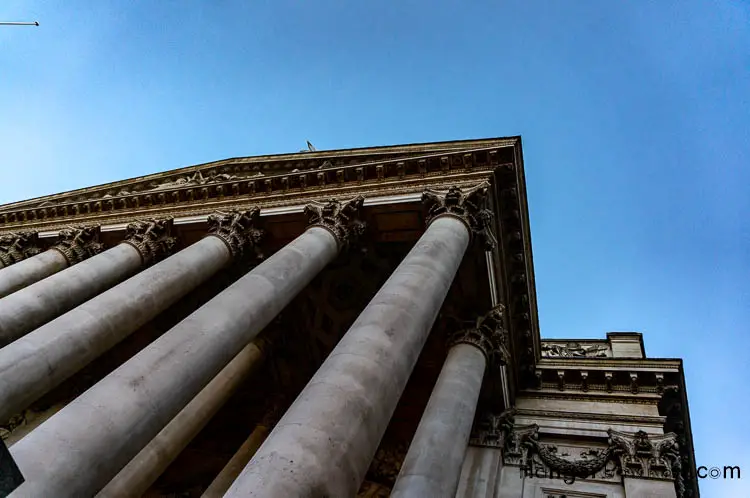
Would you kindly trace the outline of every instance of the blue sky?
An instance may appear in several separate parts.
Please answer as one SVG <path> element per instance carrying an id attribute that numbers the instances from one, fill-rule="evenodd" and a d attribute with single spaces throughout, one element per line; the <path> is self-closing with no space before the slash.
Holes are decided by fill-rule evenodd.
<path id="1" fill-rule="evenodd" d="M 750 5 L 747 1 L 571 2 L 352 2 L 228 1 L 39 2 L 4 0 L 0 5 L 0 20 L 38 20 L 41 27 L 0 27 L 0 202 L 8 202 L 229 157 L 298 151 L 309 140 L 320 149 L 518 135 L 523 139 L 540 318 L 543 337 L 603 337 L 607 331 L 641 331 L 651 357 L 683 357 L 685 364 L 698 465 L 741 465 L 750 480 L 747 414 L 750 392 L 750 194 Z M 741 483 L 703 480 L 703 497 L 750 496 L 750 487 Z"/>

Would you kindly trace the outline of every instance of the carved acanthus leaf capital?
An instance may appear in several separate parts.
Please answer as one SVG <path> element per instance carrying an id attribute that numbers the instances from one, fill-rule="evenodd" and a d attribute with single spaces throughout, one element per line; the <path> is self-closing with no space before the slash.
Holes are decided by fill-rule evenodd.
<path id="1" fill-rule="evenodd" d="M 176 239 L 171 234 L 173 223 L 173 218 L 167 218 L 158 220 L 151 219 L 147 220 L 138 220 L 127 225 L 125 242 L 135 248 L 141 256 L 143 263 L 147 265 L 155 262 L 171 254 L 176 244 Z"/>
<path id="2" fill-rule="evenodd" d="M 462 343 L 471 344 L 479 348 L 484 354 L 489 364 L 496 365 L 505 365 L 509 358 L 509 352 L 506 346 L 505 333 L 503 326 L 503 315 L 504 307 L 501 305 L 497 305 L 484 315 L 477 318 L 475 326 L 471 328 L 460 330 L 451 334 L 449 342 L 450 346 Z"/>
<path id="3" fill-rule="evenodd" d="M 642 430 L 632 434 L 609 429 L 608 433 L 610 440 L 610 445 L 613 449 L 614 454 L 618 459 L 623 475 L 630 477 L 642 477 L 675 480 L 678 488 L 683 487 L 679 446 L 677 434 L 671 433 L 650 436 Z"/>
<path id="4" fill-rule="evenodd" d="M 3 266 L 7 266 L 38 254 L 42 251 L 38 246 L 38 233 L 35 231 L 26 231 L 24 232 L 12 233 L 0 236 L 0 262 L 2 262 Z"/>
<path id="5" fill-rule="evenodd" d="M 257 257 L 261 257 L 260 248 L 260 242 L 264 233 L 261 229 L 255 228 L 259 218 L 260 212 L 259 208 L 255 207 L 245 211 L 219 212 L 209 216 L 208 220 L 209 226 L 209 235 L 215 236 L 221 239 L 226 245 L 233 257 L 238 258 L 249 249 L 254 251 Z"/>
<path id="6" fill-rule="evenodd" d="M 426 204 L 428 211 L 426 220 L 428 225 L 438 217 L 449 216 L 457 218 L 464 222 L 474 238 L 480 240 L 486 250 L 491 250 L 496 246 L 497 240 L 492 232 L 491 225 L 493 217 L 492 211 L 486 208 L 486 200 L 490 183 L 485 182 L 467 189 L 462 189 L 453 185 L 446 191 L 439 191 L 427 188 L 422 195 L 422 201 Z"/>
<path id="7" fill-rule="evenodd" d="M 60 252 L 66 259 L 70 267 L 71 266 L 99 253 L 104 249 L 104 245 L 99 242 L 100 229 L 99 225 L 84 227 L 71 227 L 64 229 L 59 232 L 59 242 L 51 248 Z"/>
<path id="8" fill-rule="evenodd" d="M 360 212 L 365 200 L 361 195 L 348 201 L 343 202 L 333 199 L 323 203 L 315 201 L 305 206 L 304 211 L 308 218 L 309 226 L 315 226 L 327 229 L 336 239 L 340 249 L 355 243 L 365 231 L 365 222 L 360 219 Z"/>

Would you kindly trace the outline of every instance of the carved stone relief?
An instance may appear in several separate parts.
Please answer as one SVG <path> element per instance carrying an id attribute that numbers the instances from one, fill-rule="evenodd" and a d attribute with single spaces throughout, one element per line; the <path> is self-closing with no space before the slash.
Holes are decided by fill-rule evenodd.
<path id="1" fill-rule="evenodd" d="M 504 306 L 498 305 L 485 314 L 477 318 L 476 323 L 474 327 L 457 331 L 452 334 L 449 341 L 450 345 L 461 343 L 471 344 L 479 348 L 484 354 L 489 364 L 496 365 L 505 365 L 509 359 L 510 355 L 506 345 L 506 335 L 503 326 L 503 314 Z"/>
<path id="2" fill-rule="evenodd" d="M 543 342 L 541 348 L 541 353 L 542 357 L 560 358 L 565 357 L 608 357 L 609 348 L 605 345 L 601 344 L 590 344 L 588 345 L 577 342 L 557 343 Z"/>
<path id="3" fill-rule="evenodd" d="M 348 201 L 342 202 L 332 199 L 325 203 L 313 202 L 305 206 L 304 211 L 308 218 L 309 226 L 318 226 L 329 231 L 338 241 L 339 247 L 343 248 L 356 242 L 365 230 L 365 222 L 360 219 L 360 211 L 365 200 L 361 195 Z"/>
<path id="4" fill-rule="evenodd" d="M 100 225 L 85 227 L 70 227 L 60 231 L 58 243 L 52 247 L 63 255 L 71 266 L 99 253 L 104 249 L 104 245 L 98 242 L 100 231 Z"/>
<path id="5" fill-rule="evenodd" d="M 463 189 L 454 186 L 445 191 L 439 191 L 431 189 L 426 189 L 423 194 L 422 199 L 428 209 L 427 220 L 428 224 L 440 216 L 452 216 L 461 220 L 466 224 L 473 236 L 483 244 L 486 250 L 491 250 L 496 246 L 497 242 L 491 228 L 491 224 L 493 217 L 492 211 L 486 208 L 486 199 L 489 185 L 486 181 L 471 188 Z"/>
<path id="6" fill-rule="evenodd" d="M 173 250 L 177 240 L 171 236 L 172 224 L 173 220 L 169 218 L 166 219 L 156 220 L 136 221 L 127 225 L 125 242 L 134 247 L 140 254 L 144 264 L 151 264 L 169 255 Z"/>
<path id="7" fill-rule="evenodd" d="M 260 210 L 257 207 L 243 212 L 237 211 L 232 211 L 227 213 L 219 212 L 208 217 L 209 231 L 209 235 L 215 236 L 221 239 L 226 245 L 233 257 L 239 257 L 248 249 L 253 250 L 258 258 L 261 256 L 259 244 L 263 236 L 263 231 L 254 227 L 259 218 Z"/>
<path id="8" fill-rule="evenodd" d="M 0 261 L 5 267 L 38 254 L 42 251 L 37 245 L 38 241 L 38 234 L 35 230 L 4 235 L 0 236 Z"/>

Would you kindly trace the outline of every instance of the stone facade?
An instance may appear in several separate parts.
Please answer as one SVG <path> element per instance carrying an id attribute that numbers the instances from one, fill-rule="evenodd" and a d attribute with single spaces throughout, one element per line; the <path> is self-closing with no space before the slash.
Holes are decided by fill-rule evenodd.
<path id="1" fill-rule="evenodd" d="M 0 471 L 0 497 L 178 497 L 327 497 L 568 498 L 699 497 L 682 361 L 647 358 L 640 333 L 610 333 L 602 340 L 541 340 L 539 332 L 520 137 L 512 137 L 230 159 L 0 206 Z"/>

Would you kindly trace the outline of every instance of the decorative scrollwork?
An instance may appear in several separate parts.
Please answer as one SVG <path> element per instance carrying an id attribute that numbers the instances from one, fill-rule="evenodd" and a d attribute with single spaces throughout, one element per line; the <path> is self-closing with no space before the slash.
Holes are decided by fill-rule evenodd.
<path id="1" fill-rule="evenodd" d="M 135 248 L 140 254 L 143 264 L 147 265 L 155 262 L 170 254 L 173 250 L 176 244 L 176 239 L 171 234 L 173 222 L 172 218 L 157 220 L 151 219 L 143 221 L 136 221 L 127 225 L 126 231 L 126 238 L 123 242 L 128 244 Z"/>
<path id="2" fill-rule="evenodd" d="M 59 232 L 59 242 L 51 248 L 59 251 L 67 260 L 69 267 L 99 253 L 104 249 L 104 245 L 98 241 L 100 233 L 100 225 L 95 225 L 86 227 L 71 227 L 64 229 Z"/>
<path id="3" fill-rule="evenodd" d="M 0 236 L 0 263 L 6 267 L 22 260 L 39 254 L 41 250 L 38 246 L 38 233 L 35 231 L 27 231 L 25 232 L 12 233 Z"/>
<path id="4" fill-rule="evenodd" d="M 227 213 L 223 212 L 219 212 L 209 216 L 208 220 L 209 226 L 209 235 L 220 238 L 226 245 L 233 257 L 237 258 L 246 252 L 247 249 L 252 249 L 255 253 L 256 257 L 261 257 L 260 249 L 260 245 L 264 232 L 260 229 L 254 227 L 259 218 L 260 210 L 257 206 L 252 209 L 242 212 L 236 210 Z"/>
<path id="5" fill-rule="evenodd" d="M 681 468 L 681 459 L 676 434 L 670 433 L 660 436 L 650 436 L 643 431 L 639 431 L 634 434 L 630 434 L 610 429 L 608 433 L 610 438 L 610 445 L 613 449 L 613 454 L 618 458 L 623 476 L 656 478 L 674 480 L 679 496 L 684 495 L 684 483 Z"/>
<path id="6" fill-rule="evenodd" d="M 357 242 L 364 232 L 366 225 L 360 218 L 360 212 L 364 202 L 364 197 L 359 196 L 348 201 L 344 202 L 332 199 L 325 203 L 313 202 L 305 206 L 304 211 L 308 218 L 309 226 L 316 226 L 328 230 L 336 239 L 340 248 L 344 248 Z"/>
<path id="7" fill-rule="evenodd" d="M 485 182 L 463 191 L 460 187 L 453 186 L 444 192 L 427 188 L 422 195 L 422 200 L 428 208 L 427 219 L 428 225 L 437 218 L 445 216 L 455 217 L 465 223 L 473 238 L 480 240 L 486 250 L 491 250 L 496 246 L 497 242 L 491 228 L 493 216 L 492 211 L 485 208 L 489 184 Z"/>
<path id="8" fill-rule="evenodd" d="M 504 307 L 501 305 L 497 305 L 484 315 L 477 318 L 475 326 L 472 328 L 460 330 L 452 334 L 450 338 L 450 346 L 461 343 L 472 344 L 480 349 L 484 354 L 489 364 L 494 365 L 505 365 L 510 357 L 509 352 L 505 344 L 505 332 L 503 326 L 503 315 Z"/>

